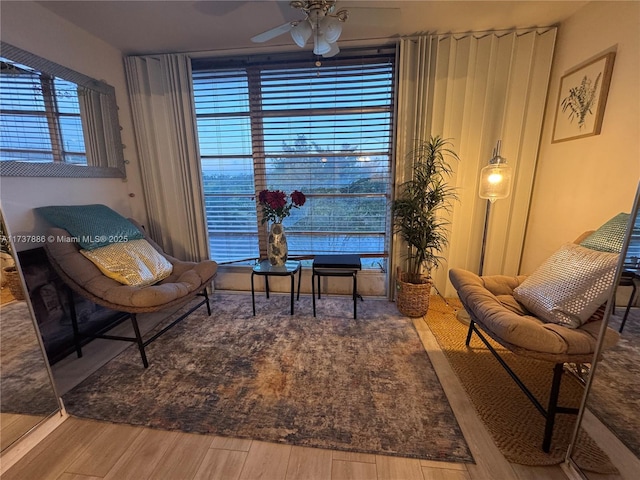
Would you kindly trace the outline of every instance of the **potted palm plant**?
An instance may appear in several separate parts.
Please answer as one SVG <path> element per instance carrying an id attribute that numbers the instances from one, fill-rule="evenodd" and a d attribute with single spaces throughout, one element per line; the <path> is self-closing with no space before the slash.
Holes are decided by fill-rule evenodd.
<path id="1" fill-rule="evenodd" d="M 433 269 L 438 267 L 443 259 L 440 254 L 448 242 L 448 222 L 443 219 L 441 214 L 449 210 L 457 196 L 454 188 L 449 186 L 446 181 L 452 172 L 449 160 L 459 160 L 457 155 L 450 147 L 451 143 L 436 135 L 427 141 L 423 141 L 408 155 L 413 164 L 411 179 L 400 185 L 396 198 L 392 203 L 392 212 L 394 224 L 394 232 L 400 236 L 406 245 L 406 261 L 404 271 L 398 266 L 397 277 L 397 307 L 402 314 L 411 317 L 419 317 L 427 314 L 432 283 L 431 273 Z"/>

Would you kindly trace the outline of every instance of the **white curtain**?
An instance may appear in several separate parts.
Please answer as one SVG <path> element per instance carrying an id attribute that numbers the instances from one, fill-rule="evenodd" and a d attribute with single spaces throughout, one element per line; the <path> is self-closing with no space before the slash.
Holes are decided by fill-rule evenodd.
<path id="1" fill-rule="evenodd" d="M 209 257 L 208 238 L 203 194 L 201 170 L 194 111 L 190 59 L 187 55 L 177 54 L 125 58 L 125 65 L 137 145 L 149 220 L 148 228 L 152 237 L 162 245 L 166 252 L 184 260 L 198 261 Z"/>
<path id="2" fill-rule="evenodd" d="M 411 165 L 405 160 L 416 140 L 424 140 L 437 135 L 449 140 L 460 159 L 450 183 L 458 189 L 459 199 L 448 219 L 451 223 L 449 247 L 443 254 L 446 260 L 434 275 L 434 285 L 444 295 L 456 295 L 448 279 L 448 269 L 455 267 L 478 271 L 487 201 L 477 197 L 479 173 L 491 157 L 498 140 L 502 141 L 501 154 L 514 169 L 515 178 L 511 196 L 493 204 L 489 221 L 484 267 L 484 274 L 518 274 L 546 99 L 556 33 L 555 28 L 495 33 L 455 35 L 427 35 L 401 39 L 399 46 L 397 132 L 395 185 L 402 183 L 411 173 Z M 394 237 L 390 271 L 395 272 L 395 265 L 402 265 L 402 247 L 398 239 Z"/>
<path id="3" fill-rule="evenodd" d="M 104 104 L 108 101 L 105 95 L 93 90 L 85 88 L 78 88 L 78 97 L 88 166 L 111 167 L 118 167 L 118 160 L 115 154 L 115 149 L 106 147 L 115 143 L 115 133 L 113 130 L 113 124 L 110 120 L 110 108 Z"/>

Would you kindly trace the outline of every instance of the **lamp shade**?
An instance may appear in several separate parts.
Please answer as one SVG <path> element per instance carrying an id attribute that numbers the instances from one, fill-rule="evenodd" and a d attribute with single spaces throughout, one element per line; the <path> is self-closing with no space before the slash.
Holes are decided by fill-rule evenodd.
<path id="1" fill-rule="evenodd" d="M 330 44 L 331 50 L 325 54 L 322 56 L 326 58 L 332 57 L 336 55 L 340 52 L 340 50 L 336 42 L 332 44 Z"/>
<path id="2" fill-rule="evenodd" d="M 312 28 L 311 24 L 307 21 L 300 21 L 291 31 L 291 36 L 295 43 L 300 47 L 303 48 L 310 37 L 312 33 Z"/>
<path id="3" fill-rule="evenodd" d="M 342 30 L 342 25 L 338 18 L 330 16 L 325 16 L 319 23 L 320 32 L 322 32 L 327 42 L 331 44 L 337 42 L 341 34 Z"/>
<path id="4" fill-rule="evenodd" d="M 492 203 L 499 199 L 507 198 L 510 194 L 511 190 L 513 171 L 512 167 L 507 164 L 503 157 L 497 157 L 503 161 L 499 162 L 490 163 L 481 170 L 479 188 L 479 197 L 490 200 Z M 495 156 L 492 161 L 496 158 Z"/>
<path id="5" fill-rule="evenodd" d="M 314 42 L 314 48 L 313 53 L 316 55 L 325 55 L 331 51 L 331 46 L 326 40 L 323 34 L 321 33 L 315 35 Z"/>

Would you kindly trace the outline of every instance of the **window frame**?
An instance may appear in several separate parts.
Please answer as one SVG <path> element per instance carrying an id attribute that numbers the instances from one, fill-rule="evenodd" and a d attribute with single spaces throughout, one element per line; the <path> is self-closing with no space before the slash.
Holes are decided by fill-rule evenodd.
<path id="1" fill-rule="evenodd" d="M 388 158 L 387 165 L 386 187 L 384 193 L 316 194 L 309 194 L 313 197 L 328 196 L 338 196 L 342 198 L 379 196 L 385 198 L 384 230 L 376 234 L 383 237 L 383 250 L 374 254 L 360 254 L 364 258 L 369 257 L 383 260 L 376 263 L 375 268 L 385 269 L 391 241 L 392 230 L 390 208 L 390 201 L 393 191 L 396 100 L 396 47 L 380 47 L 376 48 L 356 49 L 341 52 L 340 56 L 329 59 L 322 59 L 322 66 L 353 66 L 360 63 L 378 64 L 387 61 L 390 65 L 389 93 L 390 97 L 388 106 L 361 107 L 357 112 L 353 107 L 292 109 L 288 114 L 285 109 L 274 111 L 257 108 L 262 92 L 260 77 L 262 71 L 268 69 L 280 69 L 295 68 L 298 64 L 305 69 L 309 68 L 310 60 L 308 52 L 292 54 L 256 55 L 247 57 L 192 59 L 192 69 L 195 75 L 204 71 L 245 70 L 247 79 L 249 111 L 234 114 L 240 116 L 249 115 L 251 135 L 251 158 L 253 163 L 254 199 L 261 190 L 268 188 L 266 171 L 268 155 L 265 151 L 263 123 L 265 119 L 288 115 L 292 116 L 335 115 L 339 113 L 350 113 L 381 112 L 388 115 L 388 148 L 380 153 Z M 259 210 L 256 204 L 256 220 L 258 231 L 258 254 L 260 259 L 266 255 L 268 232 L 268 223 L 262 224 Z M 237 264 L 258 259 L 253 257 L 222 262 L 222 264 Z M 200 162 L 213 157 L 222 159 L 223 155 L 213 156 L 201 154 Z M 307 259 L 317 252 L 308 252 L 308 255 L 297 256 L 289 258 Z M 324 234 L 322 232 L 302 232 L 307 236 Z M 345 157 L 345 152 L 335 152 L 334 157 Z M 309 152 L 297 156 L 312 157 L 313 153 Z M 359 234 L 371 236 L 371 231 Z M 357 231 L 343 233 L 358 235 Z M 202 117 L 196 114 L 196 123 Z M 286 156 L 278 153 L 278 158 Z"/>

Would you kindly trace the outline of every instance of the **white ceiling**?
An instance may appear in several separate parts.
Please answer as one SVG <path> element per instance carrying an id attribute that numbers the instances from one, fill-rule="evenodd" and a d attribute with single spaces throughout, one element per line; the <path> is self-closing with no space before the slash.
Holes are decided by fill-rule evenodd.
<path id="1" fill-rule="evenodd" d="M 301 12 L 290 7 L 288 1 L 265 0 L 261 1 L 210 1 L 200 0 L 164 1 L 98 1 L 94 0 L 54 1 L 46 0 L 39 3 L 65 19 L 88 31 L 127 54 L 212 51 L 256 47 L 250 40 L 252 36 L 287 22 L 304 18 Z M 350 0 L 338 0 L 336 7 L 350 9 L 350 16 L 343 29 L 340 45 L 369 39 L 388 38 L 426 31 L 439 33 L 496 30 L 551 25 L 565 20 L 588 2 L 584 1 L 500 1 Z M 266 46 L 283 46 L 296 48 L 288 33 L 266 42 Z"/>

